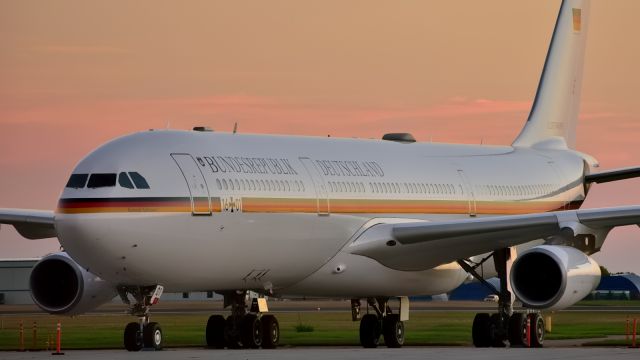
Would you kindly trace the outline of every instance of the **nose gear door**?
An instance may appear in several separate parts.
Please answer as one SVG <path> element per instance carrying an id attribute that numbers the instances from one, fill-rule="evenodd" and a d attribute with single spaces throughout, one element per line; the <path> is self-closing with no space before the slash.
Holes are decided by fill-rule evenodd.
<path id="1" fill-rule="evenodd" d="M 211 207 L 209 190 L 203 175 L 193 157 L 189 154 L 171 154 L 171 156 L 174 160 L 182 173 L 187 184 L 190 194 L 192 214 L 195 215 L 211 215 Z"/>

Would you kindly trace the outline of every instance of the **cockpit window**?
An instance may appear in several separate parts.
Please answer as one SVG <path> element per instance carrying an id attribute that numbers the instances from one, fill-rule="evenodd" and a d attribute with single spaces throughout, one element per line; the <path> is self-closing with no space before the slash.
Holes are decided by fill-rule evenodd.
<path id="1" fill-rule="evenodd" d="M 67 188 L 71 188 L 78 189 L 84 188 L 88 178 L 88 174 L 72 174 L 69 179 L 66 185 Z"/>
<path id="2" fill-rule="evenodd" d="M 118 176 L 118 181 L 119 185 L 125 188 L 132 189 L 135 187 L 129 178 L 129 177 L 125 172 L 121 172 Z"/>
<path id="3" fill-rule="evenodd" d="M 87 186 L 89 188 L 114 187 L 116 184 L 116 173 L 95 173 L 90 176 Z"/>
<path id="4" fill-rule="evenodd" d="M 137 189 L 148 189 L 150 188 L 145 178 L 137 172 L 129 172 L 129 174 L 135 185 Z"/>

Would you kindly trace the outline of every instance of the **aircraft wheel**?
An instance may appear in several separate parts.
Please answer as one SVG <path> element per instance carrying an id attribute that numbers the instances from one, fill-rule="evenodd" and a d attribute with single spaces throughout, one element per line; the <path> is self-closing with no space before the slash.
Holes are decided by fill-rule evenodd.
<path id="1" fill-rule="evenodd" d="M 236 318 L 233 316 L 228 316 L 225 322 L 224 334 L 225 344 L 228 349 L 238 349 L 242 347 L 242 345 L 239 330 L 235 325 L 236 323 Z"/>
<path id="2" fill-rule="evenodd" d="M 275 316 L 271 315 L 265 315 L 261 317 L 262 329 L 262 347 L 265 349 L 271 349 L 276 348 L 279 342 L 280 333 L 279 328 L 279 324 Z"/>
<path id="3" fill-rule="evenodd" d="M 475 317 L 473 322 L 472 329 L 472 333 L 473 343 L 475 347 L 489 347 L 492 345 L 491 328 L 491 316 L 487 313 L 478 313 Z"/>
<path id="4" fill-rule="evenodd" d="M 528 315 L 530 320 L 531 328 L 531 342 L 530 347 L 540 348 L 543 347 L 544 340 L 545 336 L 545 326 L 543 317 L 538 313 Z"/>
<path id="5" fill-rule="evenodd" d="M 242 343 L 245 348 L 259 348 L 262 344 L 262 325 L 260 319 L 254 314 L 248 314 L 243 317 L 241 324 L 241 333 Z"/>
<path id="6" fill-rule="evenodd" d="M 145 348 L 152 348 L 156 350 L 162 350 L 163 341 L 162 332 L 161 328 L 157 322 L 150 322 L 144 327 L 143 336 L 143 342 Z"/>
<path id="7" fill-rule="evenodd" d="M 398 348 L 402 346 L 404 342 L 404 324 L 400 319 L 399 315 L 395 314 L 391 314 L 386 316 L 383 320 L 383 333 L 385 344 L 388 348 Z"/>
<path id="8" fill-rule="evenodd" d="M 136 322 L 129 322 L 125 328 L 124 333 L 124 346 L 127 351 L 138 351 L 142 349 L 143 345 L 142 337 L 140 331 L 140 324 Z"/>
<path id="9" fill-rule="evenodd" d="M 360 342 L 363 347 L 368 348 L 374 348 L 378 347 L 381 330 L 380 322 L 377 316 L 373 314 L 365 314 L 361 320 L 359 333 L 360 337 Z"/>
<path id="10" fill-rule="evenodd" d="M 491 347 L 506 347 L 506 332 L 500 327 L 508 325 L 506 324 L 501 324 L 500 318 L 499 314 L 495 313 L 490 316 L 491 322 L 490 327 Z"/>
<path id="11" fill-rule="evenodd" d="M 513 313 L 509 320 L 508 329 L 508 339 L 511 347 L 517 347 L 525 345 L 526 341 L 526 315 L 522 313 Z"/>
<path id="12" fill-rule="evenodd" d="M 220 315 L 211 315 L 207 321 L 206 330 L 206 339 L 207 347 L 211 348 L 222 349 L 225 347 L 225 327 L 226 323 L 224 317 Z"/>

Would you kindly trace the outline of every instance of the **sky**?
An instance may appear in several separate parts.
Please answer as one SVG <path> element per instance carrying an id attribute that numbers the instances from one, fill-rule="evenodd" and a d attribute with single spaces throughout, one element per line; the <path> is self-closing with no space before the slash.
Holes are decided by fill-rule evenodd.
<path id="1" fill-rule="evenodd" d="M 237 121 L 239 132 L 377 138 L 388 132 L 411 132 L 420 141 L 510 145 L 524 123 L 534 95 L 560 2 L 532 0 L 439 1 L 431 0 L 381 1 L 332 0 L 314 1 L 281 0 L 267 1 L 119 1 L 65 0 L 46 2 L 31 0 L 0 1 L 0 207 L 54 209 L 60 193 L 75 164 L 92 149 L 115 137 L 152 128 L 189 129 L 197 125 L 209 126 L 218 131 L 230 131 Z M 592 1 L 577 149 L 597 157 L 604 169 L 640 165 L 640 111 L 637 105 L 640 92 L 640 46 L 637 16 L 640 12 L 640 0 Z M 614 230 L 595 259 L 612 271 L 640 271 L 640 228 L 627 227 Z M 593 186 L 584 208 L 640 204 L 640 179 Z M 21 238 L 9 225 L 0 229 L 0 258 L 41 256 L 58 248 L 57 239 L 31 241 Z"/>

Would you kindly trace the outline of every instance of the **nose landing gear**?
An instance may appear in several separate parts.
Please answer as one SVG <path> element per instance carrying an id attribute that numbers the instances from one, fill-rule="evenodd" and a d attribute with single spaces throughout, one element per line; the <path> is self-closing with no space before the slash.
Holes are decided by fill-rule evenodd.
<path id="1" fill-rule="evenodd" d="M 158 285 L 146 287 L 119 287 L 118 292 L 124 303 L 131 304 L 127 294 L 131 294 L 135 300 L 135 304 L 131 305 L 129 312 L 132 315 L 139 317 L 139 322 L 129 322 L 125 328 L 124 335 L 124 345 L 126 350 L 131 351 L 138 351 L 143 349 L 161 350 L 163 346 L 163 336 L 161 327 L 158 323 L 149 321 L 149 308 L 158 302 L 163 290 L 163 286 Z"/>

